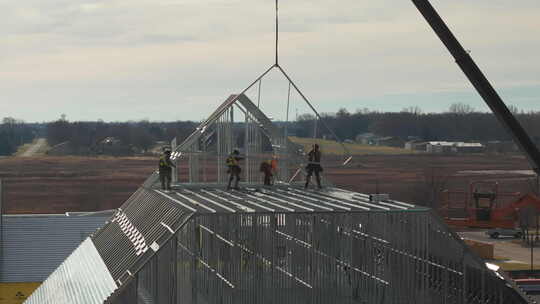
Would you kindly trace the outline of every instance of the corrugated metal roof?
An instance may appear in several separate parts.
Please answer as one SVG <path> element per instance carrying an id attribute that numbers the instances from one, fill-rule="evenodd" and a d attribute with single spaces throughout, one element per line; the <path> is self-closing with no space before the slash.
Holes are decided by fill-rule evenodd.
<path id="1" fill-rule="evenodd" d="M 169 200 L 150 190 L 142 187 L 131 196 L 114 215 L 109 222 L 92 236 L 92 240 L 114 279 L 122 282 L 124 276 L 129 275 L 130 269 L 133 273 L 138 266 L 144 264 L 153 253 L 152 249 L 156 250 L 163 244 L 165 239 L 171 235 L 193 212 L 182 208 L 176 202 Z"/>
<path id="2" fill-rule="evenodd" d="M 260 212 L 264 213 L 311 212 L 338 212 L 403 211 L 425 210 L 425 208 L 389 199 L 381 200 L 371 200 L 369 195 L 331 187 L 323 190 L 306 190 L 302 187 L 292 185 L 268 187 L 248 187 L 239 191 L 235 190 L 227 191 L 221 185 L 181 185 L 173 191 L 165 191 L 154 189 L 153 192 L 168 200 L 177 203 L 183 210 L 198 213 L 245 213 Z"/>
<path id="3" fill-rule="evenodd" d="M 482 147 L 484 146 L 480 143 L 472 143 L 458 142 L 457 144 L 456 142 L 456 147 Z"/>
<path id="4" fill-rule="evenodd" d="M 455 142 L 437 141 L 433 141 L 431 142 L 427 142 L 427 144 L 435 146 L 446 146 L 465 147 L 482 147 L 484 146 L 480 143 L 475 143 Z"/>
<path id="5" fill-rule="evenodd" d="M 183 209 L 176 202 L 169 200 L 150 190 L 142 187 L 129 198 L 100 229 L 91 236 L 57 269 L 25 303 L 85 303 L 102 303 L 126 280 L 151 258 L 154 254 L 189 219 L 193 212 L 187 212 Z M 71 218 L 79 220 L 86 219 L 95 219 L 97 216 L 76 216 Z M 54 244 L 47 244 L 50 248 L 54 248 Z M 45 246 L 42 242 L 38 247 Z"/>
<path id="6" fill-rule="evenodd" d="M 54 272 L 24 303 L 31 304 L 57 304 L 61 303 L 80 304 L 94 304 L 103 303 L 107 298 L 117 287 L 107 268 L 93 244 L 90 238 L 87 238 Z"/>
<path id="7" fill-rule="evenodd" d="M 453 142 L 439 141 L 430 141 L 432 142 L 427 142 L 427 144 L 435 146 L 437 145 L 440 146 L 452 146 L 456 143 Z"/>
<path id="8" fill-rule="evenodd" d="M 166 192 L 144 186 L 138 189 L 115 213 L 105 225 L 91 236 L 92 248 L 99 255 L 99 259 L 107 270 L 107 275 L 120 287 L 146 263 L 160 247 L 194 215 L 207 216 L 211 214 L 254 213 L 324 213 L 425 211 L 425 208 L 388 199 L 371 200 L 368 195 L 336 188 L 328 188 L 324 190 L 306 190 L 301 187 L 289 185 L 269 187 L 248 187 L 240 191 L 224 191 L 223 185 L 201 184 L 203 185 L 182 185 L 174 191 Z M 90 294 L 94 295 L 93 301 L 101 298 L 97 296 L 102 291 L 97 287 L 87 286 L 82 289 L 84 277 L 79 275 L 81 273 L 77 263 L 86 263 L 87 256 L 77 251 L 86 250 L 81 246 L 51 277 L 39 291 L 39 299 L 48 298 L 57 299 L 55 294 L 59 284 L 64 280 L 65 284 L 61 289 L 62 295 L 74 300 L 68 303 L 98 303 L 89 301 Z M 77 274 L 72 277 L 67 275 L 71 270 Z M 87 288 L 98 288 L 94 292 Z M 90 285 L 94 279 L 89 277 Z M 36 301 L 31 303 L 50 303 Z"/>
<path id="9" fill-rule="evenodd" d="M 0 257 L 0 282 L 43 282 L 88 235 L 94 232 L 105 223 L 111 213 L 100 213 L 99 215 L 74 217 L 62 215 L 4 215 L 2 232 L 3 246 L 3 253 Z"/>

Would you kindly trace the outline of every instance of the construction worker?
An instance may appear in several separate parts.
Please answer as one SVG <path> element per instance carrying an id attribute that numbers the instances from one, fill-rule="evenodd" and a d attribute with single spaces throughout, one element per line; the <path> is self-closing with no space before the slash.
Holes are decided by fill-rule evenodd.
<path id="1" fill-rule="evenodd" d="M 275 179 L 277 175 L 278 164 L 278 160 L 276 155 L 273 155 L 273 156 L 270 163 L 271 164 L 272 176 L 272 182 L 270 183 L 274 184 Z"/>
<path id="2" fill-rule="evenodd" d="M 234 150 L 228 157 L 226 160 L 226 163 L 228 167 L 229 179 L 228 183 L 227 190 L 231 190 L 231 184 L 233 179 L 236 178 L 234 186 L 234 189 L 238 190 L 239 188 L 238 186 L 240 178 L 241 169 L 239 165 L 239 160 L 240 162 L 243 158 L 239 157 L 239 152 L 238 150 Z"/>
<path id="3" fill-rule="evenodd" d="M 272 164 L 272 160 L 266 160 L 262 162 L 260 166 L 260 171 L 263 172 L 264 176 L 264 185 L 270 186 L 273 183 L 271 183 L 273 176 Z"/>
<path id="4" fill-rule="evenodd" d="M 308 154 L 308 164 L 306 167 L 307 173 L 305 187 L 307 189 L 309 185 L 311 177 L 315 172 L 316 180 L 319 189 L 322 189 L 320 177 L 320 172 L 324 171 L 323 170 L 320 163 L 321 159 L 321 153 L 319 149 L 319 145 L 318 144 L 314 144 L 312 149 Z"/>
<path id="5" fill-rule="evenodd" d="M 171 154 L 171 150 L 165 150 L 162 156 L 160 157 L 159 162 L 159 175 L 161 183 L 162 190 L 171 190 L 172 168 L 176 167 L 170 159 Z"/>

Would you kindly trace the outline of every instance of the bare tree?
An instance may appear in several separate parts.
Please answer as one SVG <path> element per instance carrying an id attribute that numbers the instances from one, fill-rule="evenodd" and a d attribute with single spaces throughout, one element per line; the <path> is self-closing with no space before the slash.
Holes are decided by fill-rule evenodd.
<path id="1" fill-rule="evenodd" d="M 369 108 L 365 107 L 359 109 L 357 109 L 355 113 L 357 114 L 361 114 L 365 115 L 371 113 L 371 110 Z"/>
<path id="2" fill-rule="evenodd" d="M 475 110 L 471 105 L 463 103 L 454 103 L 450 105 L 449 110 L 450 113 L 459 114 L 469 114 L 474 112 Z"/>
<path id="3" fill-rule="evenodd" d="M 515 115 L 515 114 L 519 114 L 520 110 L 519 109 L 516 105 L 510 105 L 509 104 L 508 109 L 511 113 Z"/>
<path id="4" fill-rule="evenodd" d="M 5 117 L 2 119 L 2 123 L 5 125 L 13 126 L 17 124 L 18 120 L 12 117 Z"/>
<path id="5" fill-rule="evenodd" d="M 415 115 L 419 115 L 423 114 L 423 113 L 422 109 L 418 106 L 408 106 L 410 107 L 403 108 L 401 111 L 401 112 L 410 113 Z"/>

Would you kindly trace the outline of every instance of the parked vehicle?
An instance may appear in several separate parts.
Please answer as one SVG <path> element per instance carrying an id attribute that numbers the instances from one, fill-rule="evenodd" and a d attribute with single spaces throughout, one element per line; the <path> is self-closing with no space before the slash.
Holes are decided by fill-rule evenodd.
<path id="1" fill-rule="evenodd" d="M 521 230 L 517 229 L 494 228 L 493 228 L 485 232 L 491 238 L 496 239 L 500 237 L 506 237 L 521 238 L 523 234 Z"/>

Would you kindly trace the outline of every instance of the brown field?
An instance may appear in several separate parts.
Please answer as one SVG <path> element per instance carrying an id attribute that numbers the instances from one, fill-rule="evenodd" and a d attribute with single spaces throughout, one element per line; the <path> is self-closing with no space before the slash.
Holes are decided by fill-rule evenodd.
<path id="1" fill-rule="evenodd" d="M 130 196 L 151 172 L 154 159 L 150 158 L 111 158 L 67 157 L 38 157 L 22 158 L 12 157 L 0 159 L 0 176 L 4 181 L 5 200 L 4 207 L 6 213 L 62 213 L 68 211 L 86 211 L 103 210 L 117 207 Z"/>
<path id="2" fill-rule="evenodd" d="M 0 159 L 0 178 L 4 179 L 5 197 L 4 208 L 6 213 L 60 213 L 68 211 L 90 211 L 117 208 L 128 198 L 155 168 L 157 159 L 149 157 L 134 157 L 124 158 L 102 157 L 98 158 L 84 157 L 37 157 L 23 158 L 11 157 Z M 356 156 L 348 167 L 326 166 L 324 175 L 337 186 L 366 193 L 390 193 L 394 199 L 421 204 L 429 205 L 429 195 L 437 188 L 447 188 L 451 189 L 464 188 L 473 180 L 495 180 L 500 182 L 502 191 L 526 193 L 531 190 L 529 178 L 517 174 L 493 175 L 456 175 L 461 170 L 520 170 L 529 169 L 524 157 L 514 156 L 492 156 L 480 155 L 458 156 L 435 156 L 418 154 L 416 155 L 376 155 Z"/>
<path id="3" fill-rule="evenodd" d="M 523 193 L 532 192 L 531 184 L 532 180 L 529 176 L 514 174 L 470 174 L 460 173 L 460 171 L 471 170 L 527 170 L 529 167 L 524 157 L 518 156 L 469 155 L 449 156 L 437 156 L 426 154 L 417 154 L 413 155 L 375 155 L 355 157 L 354 162 L 349 168 L 343 168 L 335 167 L 328 170 L 327 175 L 336 186 L 365 193 L 389 193 L 395 199 L 427 206 L 431 206 L 430 197 L 433 192 L 440 193 L 440 190 L 467 190 L 472 181 L 490 181 L 499 183 L 499 193 L 513 193 L 518 192 Z"/>

